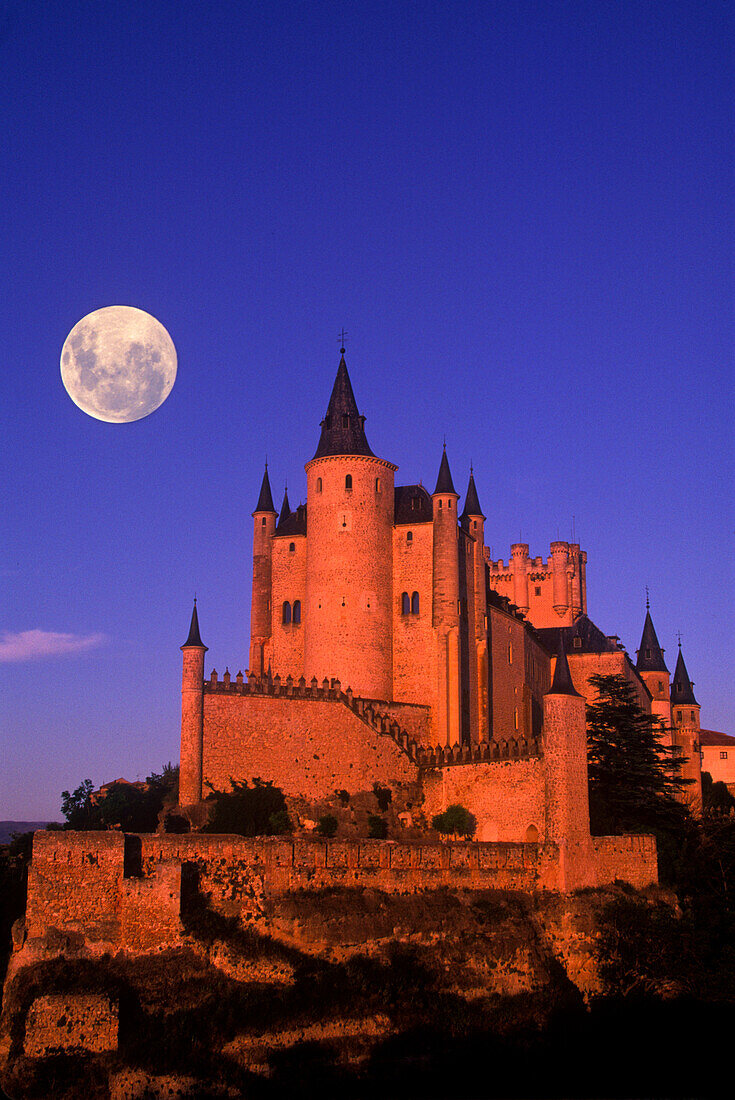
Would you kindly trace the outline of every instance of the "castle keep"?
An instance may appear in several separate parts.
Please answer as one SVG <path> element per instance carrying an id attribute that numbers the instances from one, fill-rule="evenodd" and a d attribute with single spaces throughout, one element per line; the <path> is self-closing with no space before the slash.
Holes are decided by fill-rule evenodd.
<path id="1" fill-rule="evenodd" d="M 615 637 L 605 636 L 587 616 L 586 555 L 577 543 L 552 542 L 548 559 L 530 558 L 528 544 L 513 544 L 509 563 L 491 560 L 485 541 L 485 520 L 472 471 L 461 511 L 445 447 L 433 494 L 421 485 L 395 485 L 396 464 L 372 454 L 350 380 L 343 351 L 316 449 L 307 466 L 307 501 L 292 511 L 286 494 L 277 513 L 266 468 L 253 517 L 253 573 L 249 670 L 205 677 L 205 652 L 195 606 L 183 656 L 180 799 L 183 806 L 197 807 L 210 786 L 226 790 L 231 777 L 272 779 L 287 795 L 318 803 L 342 789 L 351 794 L 370 791 L 375 783 L 412 792 L 426 817 L 457 801 L 474 813 L 482 842 L 553 844 L 569 854 L 565 883 L 583 885 L 615 878 L 615 856 L 605 862 L 599 837 L 591 847 L 587 795 L 585 709 L 591 674 L 619 672 L 633 684 L 642 706 L 675 727 L 674 738 L 686 754 L 689 777 L 699 780 L 698 705 L 672 708 L 669 678 L 648 611 L 637 667 Z M 656 875 L 649 862 L 637 877 L 649 882 Z"/>

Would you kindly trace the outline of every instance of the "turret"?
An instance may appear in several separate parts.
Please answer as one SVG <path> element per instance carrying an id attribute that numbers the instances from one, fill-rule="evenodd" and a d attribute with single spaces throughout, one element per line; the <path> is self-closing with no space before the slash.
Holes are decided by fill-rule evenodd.
<path id="1" fill-rule="evenodd" d="M 472 596 L 474 608 L 474 654 L 470 648 L 469 682 L 471 737 L 473 741 L 485 742 L 489 737 L 488 694 L 488 653 L 486 615 L 486 598 L 484 540 L 484 527 L 485 517 L 481 508 L 471 467 L 464 507 L 460 520 L 462 526 L 472 537 Z"/>
<path id="2" fill-rule="evenodd" d="M 556 843 L 583 843 L 589 840 L 589 813 L 585 699 L 576 691 L 572 679 L 561 635 L 551 687 L 544 697 L 543 751 L 545 767 L 546 797 L 546 840 Z"/>
<path id="3" fill-rule="evenodd" d="M 568 543 L 560 541 L 551 542 L 551 552 L 553 576 L 553 603 L 554 611 L 561 617 L 566 617 L 569 610 L 569 601 L 567 571 L 568 555 Z"/>
<path id="4" fill-rule="evenodd" d="M 392 698 L 392 532 L 394 513 L 394 465 L 375 456 L 369 447 L 364 430 L 365 417 L 359 413 L 342 350 L 338 370 L 314 458 L 306 465 L 308 525 L 306 552 L 306 593 L 304 615 L 304 676 L 337 678 L 356 694 L 383 700 Z"/>
<path id="5" fill-rule="evenodd" d="M 689 677 L 679 643 L 679 651 L 671 691 L 671 703 L 674 745 L 678 747 L 683 758 L 683 766 L 680 773 L 682 778 L 690 780 L 689 786 L 685 789 L 684 797 L 694 811 L 700 814 L 702 805 L 701 782 L 700 715 L 700 706 L 696 700 L 693 690 L 693 684 Z"/>
<path id="6" fill-rule="evenodd" d="M 646 614 L 640 647 L 637 651 L 636 669 L 652 697 L 651 711 L 662 723 L 668 732 L 672 724 L 671 706 L 669 690 L 669 673 L 664 658 L 664 652 L 659 643 L 650 613 L 650 603 L 646 599 Z M 671 744 L 671 735 L 669 731 L 666 735 L 666 742 Z"/>
<path id="7" fill-rule="evenodd" d="M 275 530 L 276 516 L 266 464 L 259 497 L 253 516 L 253 577 L 251 607 L 250 669 L 262 676 L 266 662 L 265 654 L 271 635 L 272 561 L 272 541 Z"/>
<path id="8" fill-rule="evenodd" d="M 517 543 L 511 545 L 511 565 L 513 577 L 513 602 L 524 614 L 528 612 L 529 606 L 528 572 L 529 550 L 529 544 Z"/>
<path id="9" fill-rule="evenodd" d="M 433 624 L 436 631 L 438 687 L 437 696 L 437 732 L 440 743 L 451 745 L 458 744 L 460 740 L 459 594 L 459 570 L 457 504 L 459 497 L 454 488 L 445 447 L 442 456 L 435 490 L 432 495 L 433 509 Z"/>
<path id="10" fill-rule="evenodd" d="M 183 656 L 182 683 L 182 706 L 179 799 L 181 806 L 193 806 L 199 803 L 202 797 L 203 757 L 203 706 L 204 656 L 208 649 L 201 641 L 195 597 L 188 638 L 181 648 Z"/>

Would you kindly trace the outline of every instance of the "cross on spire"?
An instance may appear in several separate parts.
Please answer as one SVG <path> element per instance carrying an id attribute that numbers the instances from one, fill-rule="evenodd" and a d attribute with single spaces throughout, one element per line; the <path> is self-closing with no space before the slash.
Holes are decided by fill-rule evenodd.
<path id="1" fill-rule="evenodd" d="M 681 639 L 681 631 L 677 631 L 678 645 L 679 650 L 681 650 L 681 644 L 682 646 Z"/>
<path id="2" fill-rule="evenodd" d="M 345 351 L 345 339 L 348 334 L 343 327 L 339 335 L 339 338 L 341 346 L 340 350 L 343 355 Z"/>
<path id="3" fill-rule="evenodd" d="M 649 588 L 649 586 L 648 585 L 645 586 L 646 596 L 646 606 L 647 610 L 650 610 Z"/>

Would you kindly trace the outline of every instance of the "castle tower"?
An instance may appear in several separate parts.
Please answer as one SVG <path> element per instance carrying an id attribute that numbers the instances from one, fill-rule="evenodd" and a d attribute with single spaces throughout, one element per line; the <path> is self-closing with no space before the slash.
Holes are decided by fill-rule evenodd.
<path id="1" fill-rule="evenodd" d="M 701 779 L 700 722 L 700 707 L 694 695 L 692 682 L 689 677 L 679 643 L 679 651 L 671 691 L 671 705 L 673 724 L 673 743 L 679 749 L 683 757 L 683 765 L 680 776 L 691 781 L 685 792 L 685 797 L 694 812 L 701 813 L 702 803 Z"/>
<path id="2" fill-rule="evenodd" d="M 473 474 L 471 469 L 464 507 L 460 520 L 462 526 L 473 538 L 471 563 L 474 612 L 474 660 L 470 660 L 469 678 L 471 725 L 471 738 L 473 742 L 483 742 L 488 739 L 489 729 L 488 700 L 488 650 L 486 616 L 486 599 L 484 541 L 484 522 L 486 518 L 482 513 Z"/>
<path id="3" fill-rule="evenodd" d="M 587 842 L 590 836 L 587 761 L 586 718 L 585 700 L 574 688 L 563 643 L 560 637 L 552 685 L 544 697 L 543 749 L 546 790 L 546 839 L 557 844 Z"/>
<path id="4" fill-rule="evenodd" d="M 529 551 L 529 544 L 517 543 L 511 545 L 511 564 L 513 579 L 513 602 L 525 615 L 529 609 L 528 571 Z"/>
<path id="5" fill-rule="evenodd" d="M 304 616 L 304 675 L 308 679 L 339 678 L 344 689 L 349 685 L 355 694 L 383 700 L 392 699 L 392 532 L 394 513 L 394 465 L 375 456 L 369 447 L 348 374 L 343 350 L 315 456 L 306 466 L 308 531 L 306 553 L 306 590 Z"/>
<path id="6" fill-rule="evenodd" d="M 273 539 L 276 517 L 266 463 L 260 494 L 253 516 L 253 576 L 251 610 L 251 634 L 249 664 L 250 670 L 261 676 L 267 663 L 265 652 L 271 637 L 272 557 Z"/>
<path id="7" fill-rule="evenodd" d="M 459 569 L 457 507 L 459 497 L 454 488 L 445 448 L 442 456 L 435 490 L 432 495 L 433 509 L 433 625 L 436 631 L 437 675 L 437 688 L 436 731 L 440 744 L 455 745 L 460 741 Z"/>
<path id="8" fill-rule="evenodd" d="M 179 788 L 179 801 L 182 806 L 193 806 L 199 803 L 202 797 L 203 755 L 203 706 L 204 654 L 208 651 L 201 641 L 195 598 L 188 638 L 181 648 L 183 655 L 182 686 L 182 709 Z"/>
<path id="9" fill-rule="evenodd" d="M 636 668 L 652 697 L 651 712 L 659 718 L 667 732 L 664 739 L 668 745 L 672 743 L 671 731 L 672 719 L 669 686 L 669 673 L 651 618 L 648 598 L 646 604 L 646 616 L 640 646 L 637 652 Z"/>
<path id="10" fill-rule="evenodd" d="M 571 625 L 569 590 L 567 571 L 569 552 L 568 543 L 561 541 L 554 541 L 550 545 L 553 574 L 553 608 L 558 615 L 565 620 L 565 624 Z"/>

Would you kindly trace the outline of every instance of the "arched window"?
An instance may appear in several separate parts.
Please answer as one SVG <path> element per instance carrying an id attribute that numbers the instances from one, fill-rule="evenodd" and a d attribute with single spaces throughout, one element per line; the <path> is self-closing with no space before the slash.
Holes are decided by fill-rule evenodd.
<path id="1" fill-rule="evenodd" d="M 538 830 L 535 825 L 529 825 L 526 831 L 525 838 L 525 843 L 538 843 Z"/>
<path id="2" fill-rule="evenodd" d="M 375 479 L 375 491 L 379 493 L 380 491 L 381 493 L 381 480 L 379 477 Z"/>
<path id="3" fill-rule="evenodd" d="M 352 475 L 347 474 L 345 478 L 345 490 L 351 491 L 353 487 L 352 482 Z"/>
<path id="4" fill-rule="evenodd" d="M 261 526 L 266 526 L 266 517 L 263 517 L 261 522 Z"/>
<path id="5" fill-rule="evenodd" d="M 411 609 L 409 596 L 407 592 L 403 592 L 401 598 L 401 611 L 402 615 L 406 615 L 410 614 Z"/>
<path id="6" fill-rule="evenodd" d="M 514 727 L 517 731 L 519 727 L 518 711 L 517 708 L 514 708 Z"/>
<path id="7" fill-rule="evenodd" d="M 415 590 L 412 595 L 411 602 L 411 613 L 417 615 L 419 614 L 419 593 Z"/>
<path id="8" fill-rule="evenodd" d="M 288 601 L 284 601 L 282 608 L 282 624 L 287 625 L 291 623 L 291 606 Z"/>
<path id="9" fill-rule="evenodd" d="M 411 543 L 413 540 L 413 535 L 412 531 L 408 531 L 406 537 L 406 539 L 407 543 Z"/>
<path id="10" fill-rule="evenodd" d="M 293 624 L 298 625 L 301 621 L 301 604 L 299 600 L 295 600 L 293 604 L 293 616 L 292 618 Z"/>
<path id="11" fill-rule="evenodd" d="M 323 486 L 322 479 L 322 478 L 318 476 L 316 483 L 316 492 L 321 494 Z"/>
<path id="12" fill-rule="evenodd" d="M 295 544 L 296 543 L 292 542 L 289 545 L 289 552 L 295 552 Z"/>

